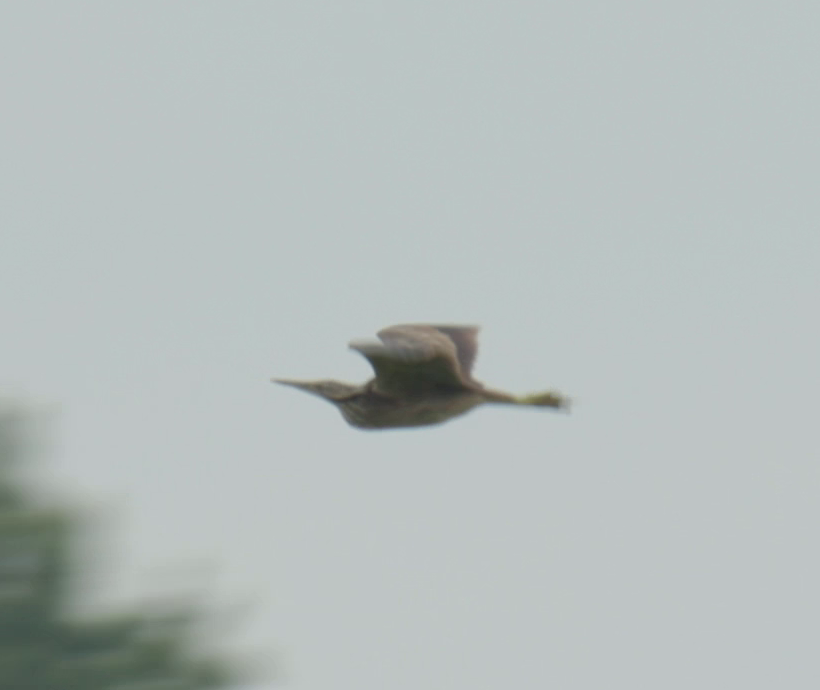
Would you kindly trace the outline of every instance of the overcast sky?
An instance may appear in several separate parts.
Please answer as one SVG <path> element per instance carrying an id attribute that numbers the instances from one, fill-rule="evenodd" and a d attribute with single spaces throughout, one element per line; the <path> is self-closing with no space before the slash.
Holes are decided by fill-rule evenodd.
<path id="1" fill-rule="evenodd" d="M 296 690 L 804 688 L 819 687 L 820 481 L 818 439 L 820 248 L 820 73 L 819 8 L 811 2 L 351 2 L 17 2 L 0 7 L 0 235 L 0 386 L 33 401 L 60 405 L 50 484 L 108 514 L 109 595 L 135 597 L 174 564 L 208 563 L 220 598 L 253 596 L 247 643 L 281 657 L 287 686 Z M 517 393 L 555 387 L 576 400 L 572 415 L 485 407 L 439 428 L 369 433 L 350 429 L 330 404 L 269 382 L 269 377 L 365 379 L 371 370 L 346 344 L 390 324 L 416 321 L 482 324 L 476 378 Z"/>

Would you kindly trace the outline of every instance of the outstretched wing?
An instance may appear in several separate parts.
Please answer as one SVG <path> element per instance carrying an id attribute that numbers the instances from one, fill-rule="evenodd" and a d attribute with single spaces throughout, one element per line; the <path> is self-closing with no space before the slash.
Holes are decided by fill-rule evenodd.
<path id="1" fill-rule="evenodd" d="M 381 343 L 352 342 L 349 346 L 365 356 L 370 362 L 376 374 L 376 389 L 385 393 L 405 394 L 422 393 L 427 390 L 447 388 L 460 389 L 470 387 L 469 368 L 475 356 L 475 333 L 469 334 L 471 329 L 456 327 L 439 327 L 427 325 L 401 325 L 383 329 L 378 333 Z M 452 336 L 447 330 L 457 334 Z"/>
<path id="2" fill-rule="evenodd" d="M 468 379 L 470 378 L 473 365 L 477 355 L 478 347 L 478 337 L 479 327 L 473 326 L 460 326 L 438 325 L 432 327 L 448 336 L 452 340 L 456 348 L 457 356 L 460 366 L 462 376 Z"/>

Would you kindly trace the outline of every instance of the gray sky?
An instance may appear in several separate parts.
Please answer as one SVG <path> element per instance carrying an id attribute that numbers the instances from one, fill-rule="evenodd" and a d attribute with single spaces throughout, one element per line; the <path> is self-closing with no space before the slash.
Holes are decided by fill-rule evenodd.
<path id="1" fill-rule="evenodd" d="M 819 220 L 820 10 L 809 2 L 336 2 L 6 3 L 0 9 L 0 72 L 3 88 L 0 170 L 0 383 L 62 409 L 50 481 L 67 495 L 83 497 L 111 513 L 111 591 L 135 595 L 169 564 L 216 562 L 215 588 L 225 597 L 253 594 L 257 602 L 246 636 L 255 647 L 280 653 L 292 689 L 541 688 L 810 688 L 820 683 L 818 561 Z M 484 326 L 476 377 L 515 392 L 557 387 L 577 400 L 572 416 L 488 408 L 438 428 L 366 434 L 349 428 L 329 404 L 268 382 L 269 376 L 363 380 L 371 372 L 345 344 L 395 322 L 467 322 Z"/>

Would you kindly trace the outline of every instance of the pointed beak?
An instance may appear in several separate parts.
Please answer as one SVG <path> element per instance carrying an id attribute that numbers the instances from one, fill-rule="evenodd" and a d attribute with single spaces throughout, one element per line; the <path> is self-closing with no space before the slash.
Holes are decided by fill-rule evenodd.
<path id="1" fill-rule="evenodd" d="M 305 386 L 304 382 L 296 381 L 296 380 L 271 378 L 271 382 L 277 383 L 279 384 L 291 386 L 299 388 L 304 388 Z"/>
<path id="2" fill-rule="evenodd" d="M 296 388 L 303 391 L 314 394 L 318 394 L 313 383 L 311 382 L 301 381 L 286 379 L 281 379 L 271 378 L 272 382 Z"/>

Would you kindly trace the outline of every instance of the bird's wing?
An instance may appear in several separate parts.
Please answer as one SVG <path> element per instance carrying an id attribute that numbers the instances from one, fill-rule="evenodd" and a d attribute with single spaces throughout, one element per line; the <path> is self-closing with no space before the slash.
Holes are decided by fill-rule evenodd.
<path id="1" fill-rule="evenodd" d="M 436 327 L 425 325 L 402 325 L 383 329 L 377 334 L 382 343 L 351 342 L 350 347 L 364 355 L 372 365 L 376 374 L 375 388 L 382 392 L 399 394 L 423 392 L 427 390 L 446 388 L 463 389 L 467 383 L 461 372 L 457 347 L 453 339 Z"/>
<path id="2" fill-rule="evenodd" d="M 451 339 L 455 345 L 462 375 L 467 378 L 470 378 L 473 365 L 477 355 L 478 347 L 478 337 L 479 327 L 473 326 L 465 326 L 437 325 L 434 328 L 443 333 Z"/>

